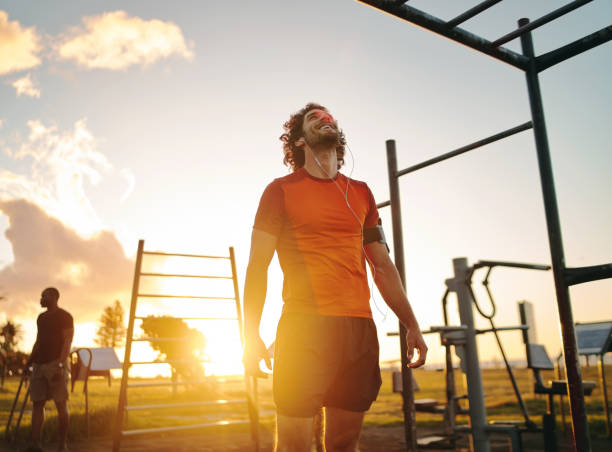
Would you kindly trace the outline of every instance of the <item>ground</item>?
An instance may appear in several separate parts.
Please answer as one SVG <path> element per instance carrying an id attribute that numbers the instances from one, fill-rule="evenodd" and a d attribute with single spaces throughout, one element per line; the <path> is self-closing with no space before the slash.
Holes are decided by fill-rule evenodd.
<path id="1" fill-rule="evenodd" d="M 121 444 L 121 452 L 224 452 L 255 451 L 250 436 L 247 432 L 212 433 L 192 434 L 136 437 L 123 440 Z M 402 426 L 396 427 L 369 427 L 364 429 L 360 445 L 361 452 L 398 452 L 406 450 L 403 439 L 404 431 Z M 96 439 L 91 441 L 77 441 L 71 443 L 70 448 L 71 452 L 107 452 L 111 450 L 112 444 L 111 439 Z M 524 452 L 543 451 L 543 443 L 539 434 L 524 435 Z M 493 436 L 492 441 L 492 452 L 510 451 L 509 441 L 502 436 Z M 593 452 L 607 452 L 612 450 L 612 441 L 599 438 L 593 438 Z M 269 429 L 263 429 L 261 437 L 261 452 L 272 452 L 272 435 Z M 571 452 L 570 443 L 561 434 L 559 438 L 560 444 L 559 452 Z M 4 443 L 0 443 L 0 452 L 18 451 L 19 447 L 12 447 Z M 456 450 L 470 450 L 465 437 L 458 442 Z M 46 445 L 45 450 L 50 452 L 55 450 L 53 443 Z M 428 433 L 430 429 L 420 428 L 419 436 Z M 441 451 L 445 449 L 426 449 L 432 451 Z"/>

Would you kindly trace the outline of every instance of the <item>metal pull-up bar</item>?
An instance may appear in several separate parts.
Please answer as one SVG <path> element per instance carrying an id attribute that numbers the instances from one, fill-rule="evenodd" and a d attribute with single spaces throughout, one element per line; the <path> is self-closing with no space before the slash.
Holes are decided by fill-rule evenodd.
<path id="1" fill-rule="evenodd" d="M 401 211 L 399 193 L 399 177 L 443 161 L 529 129 L 533 127 L 531 121 L 499 133 L 472 143 L 434 158 L 427 160 L 400 171 L 397 170 L 397 159 L 395 141 L 391 140 L 386 141 L 390 195 L 390 200 L 376 205 L 380 207 L 391 206 L 395 263 L 405 288 L 406 286 L 403 243 L 403 235 L 401 223 Z M 405 422 L 405 438 L 409 450 L 416 450 L 416 433 L 414 399 L 412 391 L 406 388 L 412 388 L 412 372 L 408 366 L 406 341 L 404 340 L 406 333 L 405 327 L 400 323 L 399 328 L 401 359 L 402 383 L 403 410 Z"/>
<path id="2" fill-rule="evenodd" d="M 523 70 L 526 77 L 541 184 L 558 308 L 562 334 L 575 449 L 584 452 L 591 450 L 577 349 L 569 290 L 570 285 L 612 277 L 612 264 L 571 269 L 566 268 L 560 222 L 541 94 L 537 73 L 606 42 L 612 40 L 612 25 L 545 54 L 536 57 L 530 31 L 586 4 L 591 0 L 577 0 L 531 22 L 527 19 L 520 19 L 516 30 L 493 42 L 456 26 L 499 2 L 486 1 L 448 22 L 407 5 L 403 2 L 388 0 L 359 0 L 364 3 L 450 39 Z M 396 259 L 403 266 L 403 243 L 401 237 L 401 223 L 397 182 L 397 159 L 395 153 L 395 142 L 387 140 L 387 152 L 391 200 L 381 206 L 391 205 L 394 237 L 396 230 L 400 231 L 399 241 L 394 246 Z M 520 35 L 522 55 L 500 46 Z M 417 447 L 410 437 L 414 432 L 414 426 L 407 427 L 406 439 L 410 451 Z M 488 450 L 488 443 L 483 443 L 483 450 Z M 413 421 L 406 415 L 406 423 Z M 403 387 L 409 387 L 405 382 Z"/>

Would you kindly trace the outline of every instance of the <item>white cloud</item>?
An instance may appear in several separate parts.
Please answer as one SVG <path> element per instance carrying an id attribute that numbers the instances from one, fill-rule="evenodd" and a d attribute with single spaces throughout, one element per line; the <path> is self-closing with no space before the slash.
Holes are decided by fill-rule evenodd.
<path id="1" fill-rule="evenodd" d="M 129 294 L 131 276 L 133 272 L 133 262 L 127 258 L 117 237 L 111 231 L 102 231 L 91 237 L 85 239 L 74 230 L 49 215 L 38 206 L 24 199 L 0 201 L 0 210 L 8 219 L 9 227 L 4 234 L 13 249 L 14 261 L 0 270 L 0 285 L 6 298 L 2 303 L 3 311 L 9 316 L 19 318 L 35 317 L 39 310 L 38 302 L 42 289 L 49 286 L 56 286 L 61 292 L 60 305 L 73 314 L 77 322 L 97 319 L 103 307 L 116 299 L 127 301 Z"/>
<path id="2" fill-rule="evenodd" d="M 27 174 L 17 174 L 7 170 L 0 169 L 0 200 L 25 199 L 41 207 L 44 211 L 63 222 L 85 236 L 89 236 L 101 230 L 102 224 L 85 191 L 85 183 L 95 185 L 100 183 L 104 175 L 112 171 L 112 166 L 104 154 L 96 150 L 96 141 L 93 135 L 87 128 L 85 118 L 75 122 L 73 130 L 61 131 L 55 126 L 47 126 L 39 121 L 28 121 L 29 136 L 17 144 L 15 151 L 5 150 L 10 159 L 17 160 L 30 160 L 31 165 Z"/>
<path id="3" fill-rule="evenodd" d="M 35 86 L 35 82 L 31 78 L 31 74 L 29 73 L 12 83 L 12 85 L 15 89 L 18 97 L 23 94 L 32 97 L 39 98 L 41 93 L 39 89 Z"/>
<path id="4" fill-rule="evenodd" d="M 123 168 L 120 172 L 121 176 L 126 180 L 128 185 L 121 197 L 120 202 L 124 202 L 131 194 L 134 190 L 135 186 L 135 177 L 132 171 L 127 168 Z"/>
<path id="5" fill-rule="evenodd" d="M 121 70 L 133 65 L 148 65 L 158 60 L 175 54 L 189 60 L 193 58 L 193 52 L 188 48 L 180 28 L 175 24 L 155 19 L 147 21 L 137 17 L 129 17 L 125 11 L 116 11 L 83 18 L 83 27 L 72 30 L 59 46 L 58 51 L 61 58 L 73 60 L 82 66 L 90 69 L 97 68 L 116 70 Z"/>
<path id="6" fill-rule="evenodd" d="M 24 28 L 16 21 L 8 21 L 8 14 L 4 11 L 0 11 L 0 75 L 31 68 L 40 64 L 40 60 L 37 55 L 40 51 L 39 37 L 34 27 Z"/>

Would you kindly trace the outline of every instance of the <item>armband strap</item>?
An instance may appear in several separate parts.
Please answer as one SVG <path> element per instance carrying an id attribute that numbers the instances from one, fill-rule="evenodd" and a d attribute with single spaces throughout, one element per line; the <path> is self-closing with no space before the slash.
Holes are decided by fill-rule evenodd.
<path id="1" fill-rule="evenodd" d="M 366 245 L 370 243 L 377 242 L 384 243 L 388 251 L 390 251 L 386 241 L 385 235 L 382 226 L 380 218 L 379 220 L 379 224 L 371 228 L 364 229 L 363 234 L 363 244 Z"/>

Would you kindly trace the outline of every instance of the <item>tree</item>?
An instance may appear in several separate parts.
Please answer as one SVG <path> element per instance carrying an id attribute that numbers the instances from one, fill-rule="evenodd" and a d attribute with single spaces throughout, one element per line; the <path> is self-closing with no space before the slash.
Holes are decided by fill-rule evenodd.
<path id="1" fill-rule="evenodd" d="M 105 308 L 103 313 L 100 318 L 100 325 L 96 332 L 95 342 L 100 346 L 105 347 L 119 347 L 123 345 L 125 339 L 126 331 L 124 323 L 124 310 L 119 300 L 116 300 L 114 304 Z"/>
<path id="2" fill-rule="evenodd" d="M 184 320 L 169 316 L 149 316 L 143 319 L 141 327 L 146 337 L 158 339 L 169 339 L 165 341 L 151 341 L 151 347 L 159 352 L 158 360 L 178 361 L 171 364 L 173 371 L 187 380 L 200 379 L 204 377 L 204 370 L 202 364 L 202 357 L 207 342 L 205 337 L 199 330 L 189 327 Z"/>
<path id="3" fill-rule="evenodd" d="M 19 325 L 8 320 L 7 320 L 0 330 L 0 336 L 2 336 L 2 344 L 0 344 L 1 349 L 8 353 L 15 351 L 17 345 L 21 338 L 22 334 L 22 327 Z"/>

